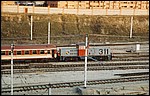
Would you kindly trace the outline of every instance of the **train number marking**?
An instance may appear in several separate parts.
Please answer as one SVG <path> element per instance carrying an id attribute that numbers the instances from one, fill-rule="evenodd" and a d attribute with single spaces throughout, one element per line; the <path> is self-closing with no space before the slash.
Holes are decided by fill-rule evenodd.
<path id="1" fill-rule="evenodd" d="M 99 54 L 108 54 L 108 49 L 99 49 Z"/>
<path id="2" fill-rule="evenodd" d="M 99 49 L 99 54 L 103 54 L 103 49 Z"/>

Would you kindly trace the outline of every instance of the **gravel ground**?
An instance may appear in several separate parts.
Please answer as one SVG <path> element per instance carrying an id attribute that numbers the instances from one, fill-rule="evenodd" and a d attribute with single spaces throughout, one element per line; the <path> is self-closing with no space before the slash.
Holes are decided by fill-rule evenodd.
<path id="1" fill-rule="evenodd" d="M 19 74 L 14 74 L 14 86 L 26 85 L 37 84 L 54 83 L 66 82 L 79 81 L 83 81 L 84 83 L 84 71 L 70 71 L 66 72 L 47 72 L 43 73 L 37 72 L 37 73 Z M 115 78 L 119 78 L 119 76 L 114 76 L 114 74 L 122 73 L 135 72 L 149 72 L 149 70 L 147 69 L 132 69 L 128 70 L 110 70 L 92 71 L 88 71 L 87 74 L 87 80 L 93 80 L 106 79 Z M 95 85 L 89 86 L 91 85 L 86 86 L 95 89 L 111 89 L 116 87 L 121 88 L 121 86 L 131 86 L 129 87 L 124 87 L 127 88 L 133 88 L 131 89 L 136 90 L 135 88 L 142 86 L 147 90 L 149 91 L 149 86 L 148 88 L 149 82 L 150 81 L 140 81 L 143 83 L 133 82 L 129 84 L 127 83 L 120 83 L 120 86 L 119 83 L 115 84 L 109 84 Z M 67 88 L 51 89 L 51 94 L 54 95 L 66 94 L 67 95 L 80 95 L 75 91 L 76 87 L 71 87 L 73 88 Z M 18 93 L 14 92 L 14 94 L 19 95 L 24 95 L 22 94 L 29 95 L 44 95 L 48 94 L 48 90 L 40 90 L 35 91 L 21 92 Z M 2 87 L 2 88 L 5 87 L 10 86 L 10 75 L 2 75 L 1 81 Z M 10 93 L 4 94 L 1 95 L 10 95 Z M 149 94 L 148 92 L 147 94 Z M 139 85 L 140 84 L 142 85 Z"/>
<path id="2" fill-rule="evenodd" d="M 127 93 L 128 92 L 146 92 L 146 95 L 149 95 L 149 82 L 148 80 L 146 81 L 142 81 L 121 83 L 106 84 L 94 85 L 87 85 L 87 88 L 90 88 L 96 90 L 100 90 L 102 95 L 106 95 L 106 92 L 110 91 L 110 94 L 108 95 L 123 95 Z M 51 89 L 51 95 L 80 95 L 76 90 L 77 87 L 73 87 L 69 88 L 63 88 L 55 89 Z M 33 91 L 21 92 L 17 92 L 19 93 L 14 92 L 14 95 L 47 95 L 49 94 L 49 90 L 47 89 L 45 90 L 39 90 Z M 4 95 L 10 95 L 10 93 L 4 93 L 6 94 L 1 94 Z M 94 94 L 97 95 L 99 94 Z M 83 87 L 82 85 L 81 87 Z"/>

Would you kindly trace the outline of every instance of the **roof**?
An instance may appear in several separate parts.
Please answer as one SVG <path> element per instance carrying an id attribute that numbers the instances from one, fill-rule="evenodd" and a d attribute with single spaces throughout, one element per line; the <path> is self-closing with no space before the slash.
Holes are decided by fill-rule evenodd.
<path id="1" fill-rule="evenodd" d="M 42 45 L 14 45 L 14 49 L 49 49 L 56 48 L 56 45 L 50 44 L 44 44 Z M 7 45 L 3 45 L 2 47 L 1 45 L 1 50 L 10 50 L 11 48 L 11 46 Z"/>

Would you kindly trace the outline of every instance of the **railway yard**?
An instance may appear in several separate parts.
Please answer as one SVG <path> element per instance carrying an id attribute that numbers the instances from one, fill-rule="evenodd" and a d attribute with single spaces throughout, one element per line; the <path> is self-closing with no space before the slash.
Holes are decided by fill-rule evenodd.
<path id="1" fill-rule="evenodd" d="M 106 61 L 100 60 L 100 61 L 93 59 L 94 60 L 89 60 L 87 66 L 87 86 L 88 87 L 84 88 L 84 68 L 85 64 L 84 61 L 65 62 L 65 61 L 61 62 L 57 62 L 53 61 L 54 62 L 34 63 L 14 63 L 13 68 L 13 94 L 16 95 L 149 95 L 149 42 L 143 42 L 139 43 L 141 48 L 137 48 L 137 43 L 132 43 L 110 44 L 101 45 L 97 44 L 90 45 L 95 47 L 100 46 L 105 46 L 111 49 L 112 55 L 112 60 Z M 1 94 L 4 95 L 10 95 L 11 91 L 11 75 L 10 77 L 11 71 L 11 65 L 9 64 L 1 64 Z"/>

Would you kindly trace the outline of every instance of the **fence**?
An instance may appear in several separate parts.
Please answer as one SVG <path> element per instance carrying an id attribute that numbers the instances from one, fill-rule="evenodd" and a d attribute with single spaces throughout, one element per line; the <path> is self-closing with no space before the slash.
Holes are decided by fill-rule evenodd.
<path id="1" fill-rule="evenodd" d="M 43 7 L 27 6 L 12 5 L 9 5 L 5 6 L 1 6 L 1 12 L 8 12 L 23 13 L 29 13 L 44 14 L 69 14 L 84 15 L 82 14 L 87 15 L 149 15 L 149 9 L 145 10 L 139 9 L 73 9 L 57 8 Z"/>

